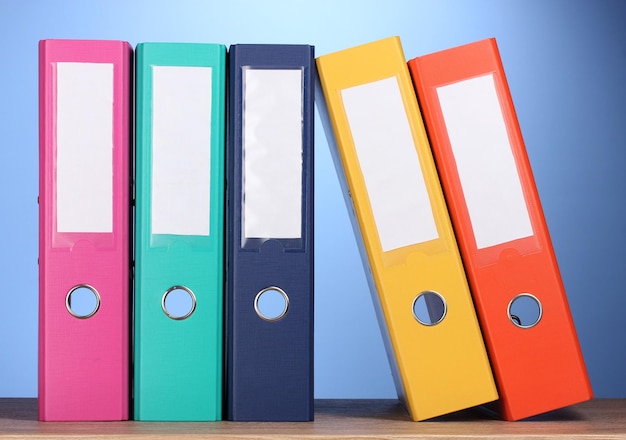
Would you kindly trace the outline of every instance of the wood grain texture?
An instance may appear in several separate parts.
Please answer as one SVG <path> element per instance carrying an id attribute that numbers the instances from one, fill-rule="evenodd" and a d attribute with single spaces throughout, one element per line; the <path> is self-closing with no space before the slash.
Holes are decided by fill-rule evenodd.
<path id="1" fill-rule="evenodd" d="M 179 439 L 188 440 L 216 438 L 242 439 L 322 439 L 326 440 L 343 439 L 512 439 L 626 439 L 626 399 L 597 399 L 517 422 L 507 422 L 495 419 L 479 409 L 471 409 L 421 422 L 412 422 L 397 400 L 315 400 L 315 422 L 280 423 L 262 422 L 135 422 L 37 422 L 37 399 L 1 398 L 0 403 L 0 439 L 105 439 L 109 438 L 126 439 Z"/>

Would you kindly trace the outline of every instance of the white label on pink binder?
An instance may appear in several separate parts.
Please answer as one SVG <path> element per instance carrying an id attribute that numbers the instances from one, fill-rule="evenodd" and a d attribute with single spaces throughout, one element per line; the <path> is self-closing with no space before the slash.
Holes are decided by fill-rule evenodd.
<path id="1" fill-rule="evenodd" d="M 301 69 L 262 69 L 244 68 L 243 73 L 243 201 L 243 238 L 300 238 L 302 229 L 302 158 L 303 90 Z"/>
<path id="2" fill-rule="evenodd" d="M 151 234 L 163 234 L 208 236 L 210 232 L 211 131 L 212 85 L 212 71 L 211 67 L 152 66 L 152 193 Z"/>
<path id="3" fill-rule="evenodd" d="M 396 77 L 389 78 L 341 90 L 342 98 L 373 213 L 381 243 L 384 252 L 436 239 L 438 234 L 425 182 Z"/>
<path id="4" fill-rule="evenodd" d="M 58 232 L 87 233 L 111 233 L 113 229 L 113 63 L 90 63 L 58 62 L 56 67 L 56 215 Z"/>
<path id="5" fill-rule="evenodd" d="M 490 74 L 436 88 L 469 213 L 478 249 L 485 248 L 518 239 L 532 236 L 533 232 L 521 184 L 492 74 Z"/>

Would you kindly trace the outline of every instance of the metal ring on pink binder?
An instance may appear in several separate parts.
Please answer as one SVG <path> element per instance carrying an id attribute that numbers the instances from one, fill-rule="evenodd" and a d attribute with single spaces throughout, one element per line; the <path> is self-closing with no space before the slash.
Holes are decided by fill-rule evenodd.
<path id="1" fill-rule="evenodd" d="M 100 304 L 100 296 L 97 290 L 93 287 L 87 284 L 80 284 L 71 288 L 67 294 L 65 301 L 68 312 L 73 316 L 80 319 L 87 319 L 94 315 L 99 310 Z"/>

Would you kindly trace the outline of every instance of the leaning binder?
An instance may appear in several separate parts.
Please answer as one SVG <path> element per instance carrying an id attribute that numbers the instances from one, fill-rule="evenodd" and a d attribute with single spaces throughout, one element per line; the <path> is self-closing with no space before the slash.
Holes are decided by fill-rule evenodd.
<path id="1" fill-rule="evenodd" d="M 225 46 L 216 44 L 142 43 L 137 48 L 136 225 L 134 403 L 135 418 L 139 420 L 184 421 L 211 421 L 221 419 L 222 406 L 223 320 L 223 287 L 225 92 Z"/>
<path id="2" fill-rule="evenodd" d="M 496 400 L 497 393 L 460 257 L 399 38 L 392 37 L 319 57 L 316 62 L 319 75 L 318 104 L 356 235 L 390 362 L 398 394 L 414 420 L 422 420 Z"/>
<path id="3" fill-rule="evenodd" d="M 39 172 L 39 374 L 38 391 L 39 419 L 43 421 L 128 420 L 129 371 L 130 259 L 129 241 L 130 123 L 131 48 L 128 43 L 120 41 L 42 40 L 39 44 Z"/>
<path id="4" fill-rule="evenodd" d="M 543 213 L 495 39 L 489 39 L 413 59 L 409 63 L 425 119 L 431 143 L 457 236 L 491 360 L 500 396 L 501 417 L 508 420 L 517 420 L 593 398 L 592 391 Z"/>
<path id="5" fill-rule="evenodd" d="M 229 98 L 227 176 L 228 187 L 227 238 L 227 417 L 237 421 L 308 421 L 313 419 L 313 120 L 314 47 L 306 45 L 232 45 L 229 51 Z"/>

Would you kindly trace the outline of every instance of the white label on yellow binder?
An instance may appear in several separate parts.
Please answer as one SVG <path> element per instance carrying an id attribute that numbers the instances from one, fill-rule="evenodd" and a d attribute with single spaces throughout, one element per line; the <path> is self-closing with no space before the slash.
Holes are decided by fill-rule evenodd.
<path id="1" fill-rule="evenodd" d="M 210 228 L 211 125 L 212 89 L 212 69 L 208 67 L 153 66 L 152 109 L 152 209 L 151 222 L 152 234 L 164 234 L 208 236 Z"/>
<path id="2" fill-rule="evenodd" d="M 479 249 L 534 235 L 506 128 L 493 77 L 489 74 L 437 88 L 437 90 L 445 122 L 471 220 L 477 246 Z"/>
<path id="3" fill-rule="evenodd" d="M 342 98 L 368 194 L 383 252 L 436 239 L 438 235 L 425 182 L 396 77 L 385 79 L 341 90 Z"/>
<path id="4" fill-rule="evenodd" d="M 56 204 L 57 232 L 111 233 L 113 225 L 113 65 L 109 63 L 88 63 L 60 62 L 56 65 L 56 154 Z"/>
<path id="5" fill-rule="evenodd" d="M 243 68 L 243 75 L 243 200 L 243 238 L 284 238 L 301 238 L 302 196 L 302 126 L 303 120 L 302 69 L 261 69 Z"/>

